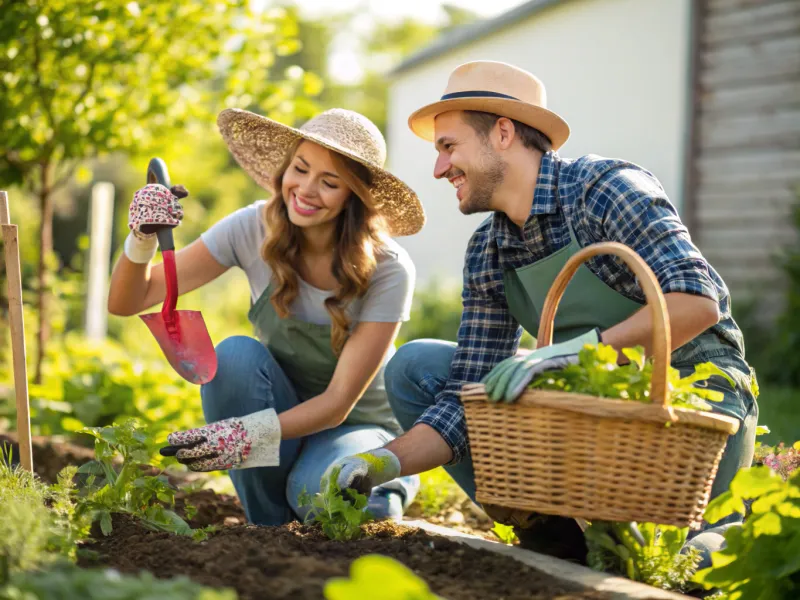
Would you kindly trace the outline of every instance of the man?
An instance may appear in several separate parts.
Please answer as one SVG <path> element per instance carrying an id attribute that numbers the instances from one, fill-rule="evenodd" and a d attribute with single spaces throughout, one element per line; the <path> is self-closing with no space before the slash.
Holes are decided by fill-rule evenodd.
<path id="1" fill-rule="evenodd" d="M 641 345 L 651 353 L 652 319 L 635 277 L 622 262 L 608 255 L 592 258 L 579 269 L 559 306 L 552 345 L 523 356 L 516 355 L 522 327 L 536 337 L 541 307 L 555 277 L 571 255 L 589 244 L 611 241 L 628 245 L 650 265 L 664 292 L 671 325 L 672 366 L 687 374 L 699 363 L 711 361 L 727 370 L 737 383 L 735 389 L 722 380 L 710 379 L 708 385 L 724 393 L 724 399 L 713 408 L 740 421 L 739 433 L 730 437 L 712 491 L 712 497 L 727 489 L 736 471 L 752 461 L 758 410 L 752 384 L 752 371 L 745 361 L 742 334 L 731 317 L 729 292 L 721 278 L 701 255 L 654 174 L 630 162 L 591 155 L 572 160 L 561 158 L 556 152 L 570 136 L 567 122 L 546 107 L 545 87 L 534 75 L 505 63 L 478 61 L 454 69 L 441 100 L 417 110 L 409 119 L 410 128 L 421 138 L 432 141 L 438 154 L 433 175 L 453 183 L 461 213 L 492 212 L 469 240 L 464 270 L 463 311 L 457 344 L 429 340 L 415 341 L 401 347 L 387 368 L 386 383 L 394 412 L 407 433 L 369 454 L 342 460 L 338 484 L 364 490 L 399 475 L 418 473 L 442 465 L 474 501 L 475 487 L 463 408 L 457 396 L 465 383 L 483 381 L 492 401 L 514 402 L 536 373 L 572 363 L 583 344 L 603 342 L 617 348 Z M 523 546 L 567 558 L 582 560 L 585 549 L 580 529 L 573 519 L 534 516 L 514 520 Z"/>

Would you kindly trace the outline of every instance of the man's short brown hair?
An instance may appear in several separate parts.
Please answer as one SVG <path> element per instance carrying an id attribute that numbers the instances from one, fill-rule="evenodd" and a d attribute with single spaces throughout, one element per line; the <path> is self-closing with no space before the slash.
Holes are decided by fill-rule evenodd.
<path id="1" fill-rule="evenodd" d="M 516 133 L 520 136 L 524 146 L 527 148 L 545 153 L 552 149 L 552 142 L 546 135 L 539 130 L 513 119 L 510 119 L 514 125 Z M 501 116 L 493 113 L 478 111 L 466 110 L 464 113 L 464 119 L 481 137 L 486 138 L 489 133 Z"/>

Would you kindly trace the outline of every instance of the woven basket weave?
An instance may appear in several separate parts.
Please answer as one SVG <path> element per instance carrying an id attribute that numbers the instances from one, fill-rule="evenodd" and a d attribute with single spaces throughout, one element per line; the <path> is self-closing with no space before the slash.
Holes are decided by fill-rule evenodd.
<path id="1" fill-rule="evenodd" d="M 482 505 L 583 519 L 648 522 L 695 528 L 699 527 L 728 436 L 738 431 L 739 421 L 721 414 L 671 407 L 667 386 L 671 341 L 668 315 L 662 290 L 649 266 L 628 246 L 609 242 L 585 247 L 568 261 L 549 290 L 541 316 L 538 347 L 551 345 L 555 311 L 571 278 L 584 261 L 599 254 L 613 254 L 624 260 L 639 279 L 652 315 L 654 361 L 649 404 L 555 391 L 527 389 L 515 403 L 489 403 L 482 383 L 463 386 L 461 396 L 465 411 L 477 491 L 476 498 Z"/>

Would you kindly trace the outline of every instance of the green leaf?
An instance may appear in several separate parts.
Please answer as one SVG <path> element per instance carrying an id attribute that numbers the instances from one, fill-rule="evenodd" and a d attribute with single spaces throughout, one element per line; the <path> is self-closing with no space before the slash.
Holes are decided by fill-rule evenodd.
<path id="1" fill-rule="evenodd" d="M 92 460 L 82 465 L 78 468 L 77 472 L 83 474 L 91 474 L 97 476 L 103 475 L 105 471 L 103 466 L 99 461 Z"/>
<path id="2" fill-rule="evenodd" d="M 644 368 L 645 360 L 645 356 L 643 352 L 640 348 L 622 348 L 623 355 L 627 357 L 630 362 L 635 365 L 641 370 Z"/>
<path id="3" fill-rule="evenodd" d="M 715 498 L 708 504 L 704 514 L 704 519 L 710 523 L 714 523 L 734 513 L 745 514 L 745 507 L 741 497 L 734 495 L 732 491 L 728 490 Z"/>
<path id="4" fill-rule="evenodd" d="M 731 492 L 740 498 L 749 499 L 757 497 L 772 491 L 780 489 L 783 485 L 783 481 L 781 477 L 766 466 L 755 466 L 746 468 L 739 471 L 732 481 L 730 488 Z"/>
<path id="5" fill-rule="evenodd" d="M 751 517 L 749 525 L 754 537 L 758 537 L 762 535 L 777 535 L 781 534 L 782 526 L 780 515 L 770 512 L 757 516 Z"/>
<path id="6" fill-rule="evenodd" d="M 381 598 L 385 600 L 436 600 L 435 596 L 425 581 L 418 577 L 402 563 L 386 556 L 373 554 L 358 558 L 351 564 L 350 579 L 342 578 L 332 578 L 327 581 L 323 591 L 326 600 L 352 600 L 356 598 Z"/>
<path id="7" fill-rule="evenodd" d="M 111 514 L 107 511 L 102 511 L 100 514 L 100 524 L 101 530 L 103 535 L 106 536 L 110 535 L 112 531 L 112 521 Z"/>

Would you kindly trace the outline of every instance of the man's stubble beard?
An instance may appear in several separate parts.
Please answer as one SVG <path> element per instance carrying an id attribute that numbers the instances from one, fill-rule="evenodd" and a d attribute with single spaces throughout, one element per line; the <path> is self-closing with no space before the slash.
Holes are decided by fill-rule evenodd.
<path id="1" fill-rule="evenodd" d="M 461 201 L 460 208 L 461 212 L 466 215 L 490 211 L 494 193 L 504 180 L 507 165 L 497 153 L 490 149 L 486 149 L 481 155 L 480 173 L 467 178 L 469 183 L 470 190 L 465 202 Z"/>

